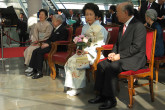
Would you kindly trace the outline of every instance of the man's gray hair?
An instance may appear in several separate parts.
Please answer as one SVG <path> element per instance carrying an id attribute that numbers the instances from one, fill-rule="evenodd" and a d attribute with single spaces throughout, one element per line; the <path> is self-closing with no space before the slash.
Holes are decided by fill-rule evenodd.
<path id="1" fill-rule="evenodd" d="M 157 19 L 157 15 L 158 15 L 156 11 L 153 9 L 148 9 L 145 14 L 146 14 L 147 17 L 151 18 L 151 20 L 156 21 Z"/>
<path id="2" fill-rule="evenodd" d="M 55 19 L 60 21 L 62 25 L 63 21 L 63 19 L 61 15 L 57 14 L 56 14 L 52 16 L 54 17 L 52 18 L 56 18 Z"/>

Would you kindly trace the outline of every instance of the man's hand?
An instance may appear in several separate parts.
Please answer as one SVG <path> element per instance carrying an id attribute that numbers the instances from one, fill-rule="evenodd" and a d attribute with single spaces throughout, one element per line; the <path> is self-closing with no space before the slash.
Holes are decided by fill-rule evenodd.
<path id="1" fill-rule="evenodd" d="M 46 43 L 42 43 L 41 48 L 42 49 L 43 49 L 49 46 L 50 45 Z"/>
<path id="2" fill-rule="evenodd" d="M 165 17 L 163 16 L 161 17 L 157 17 L 157 19 L 161 20 Z"/>
<path id="3" fill-rule="evenodd" d="M 120 60 L 120 54 L 116 54 L 112 57 L 111 61 L 116 61 Z"/>
<path id="4" fill-rule="evenodd" d="M 108 55 L 108 59 L 111 60 L 115 55 L 115 53 L 109 53 Z"/>

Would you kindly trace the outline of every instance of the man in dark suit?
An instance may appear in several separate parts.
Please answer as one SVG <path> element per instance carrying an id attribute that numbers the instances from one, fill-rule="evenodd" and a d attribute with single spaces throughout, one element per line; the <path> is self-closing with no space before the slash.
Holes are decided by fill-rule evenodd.
<path id="1" fill-rule="evenodd" d="M 108 55 L 108 59 L 101 62 L 97 65 L 96 78 L 94 89 L 98 94 L 97 94 L 96 98 L 92 99 L 91 98 L 88 102 L 93 104 L 96 103 L 104 102 L 104 104 L 100 106 L 99 105 L 99 109 L 108 109 L 113 107 L 116 106 L 117 102 L 115 96 L 117 84 L 117 77 L 120 72 L 130 70 L 136 71 L 137 70 L 144 67 L 146 63 L 145 48 L 146 50 L 146 30 L 143 24 L 136 19 L 133 15 L 133 9 L 132 5 L 128 2 L 125 2 L 120 4 L 117 7 L 117 15 L 119 22 L 123 23 L 123 24 L 119 29 L 119 33 L 117 42 L 114 46 L 112 51 L 113 52 Z"/>
<path id="2" fill-rule="evenodd" d="M 19 36 L 20 42 L 25 42 L 26 41 L 26 37 L 28 36 L 26 36 L 27 26 L 27 22 L 28 21 L 24 20 L 24 14 L 22 13 L 20 13 L 20 19 L 18 19 L 16 31 L 18 32 Z M 25 46 L 25 43 L 20 43 L 20 47 Z"/>
<path id="3" fill-rule="evenodd" d="M 44 58 L 44 54 L 50 52 L 51 48 L 51 42 L 66 40 L 67 40 L 68 35 L 68 31 L 66 30 L 65 26 L 62 25 L 63 21 L 62 16 L 57 14 L 55 15 L 53 15 L 52 22 L 52 23 L 55 28 L 52 32 L 52 33 L 49 39 L 42 43 L 42 45 L 38 48 L 33 51 L 29 66 L 29 67 L 33 68 L 33 72 L 25 74 L 28 76 L 32 76 L 32 79 L 37 79 L 41 77 L 43 77 L 42 69 L 43 65 Z"/>
<path id="4" fill-rule="evenodd" d="M 162 27 L 165 27 L 165 0 L 158 0 L 158 2 L 160 6 L 160 13 L 158 15 L 158 21 Z"/>
<path id="5" fill-rule="evenodd" d="M 148 8 L 149 9 L 155 9 L 157 12 L 158 14 L 160 10 L 159 7 L 159 5 L 154 1 L 156 0 L 149 0 L 145 2 L 144 2 L 141 7 L 140 10 L 140 15 L 141 21 L 144 25 L 146 23 L 145 18 L 145 14 Z"/>
<path id="6" fill-rule="evenodd" d="M 119 22 L 116 16 L 116 6 L 115 5 L 111 5 L 109 9 L 109 12 L 106 19 L 108 18 L 111 19 L 111 22 L 117 24 L 122 24 L 120 23 Z"/>

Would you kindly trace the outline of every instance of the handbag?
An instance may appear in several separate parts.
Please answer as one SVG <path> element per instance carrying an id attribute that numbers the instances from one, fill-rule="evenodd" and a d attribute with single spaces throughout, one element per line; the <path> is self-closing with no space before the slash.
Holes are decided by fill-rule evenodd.
<path id="1" fill-rule="evenodd" d="M 78 67 L 77 70 L 87 69 L 91 67 L 90 66 L 89 61 L 87 55 L 84 55 L 76 58 L 76 63 Z"/>

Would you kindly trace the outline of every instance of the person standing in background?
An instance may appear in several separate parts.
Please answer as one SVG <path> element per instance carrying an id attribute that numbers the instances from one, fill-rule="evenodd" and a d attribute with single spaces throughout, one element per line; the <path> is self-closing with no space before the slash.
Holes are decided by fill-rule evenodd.
<path id="1" fill-rule="evenodd" d="M 67 25 L 66 21 L 66 17 L 64 13 L 62 12 L 63 11 L 59 9 L 58 12 L 58 14 L 62 16 L 63 21 L 63 25 L 66 26 Z"/>
<path id="2" fill-rule="evenodd" d="M 158 14 L 160 10 L 159 7 L 159 5 L 154 1 L 156 0 L 149 0 L 145 2 L 144 2 L 141 7 L 140 10 L 139 14 L 140 12 L 140 19 L 141 17 L 140 21 L 144 24 L 146 25 L 145 16 L 146 11 L 149 9 L 155 9 Z"/>
<path id="3" fill-rule="evenodd" d="M 108 13 L 106 20 L 107 18 L 107 22 L 116 23 L 114 24 L 119 24 L 118 20 L 116 16 L 116 6 L 115 5 L 111 5 L 109 9 L 109 15 Z"/>
<path id="4" fill-rule="evenodd" d="M 28 21 L 24 20 L 24 14 L 22 13 L 20 13 L 19 17 L 21 18 L 19 19 L 18 20 L 16 30 L 18 32 L 19 36 L 20 43 L 20 47 L 24 47 L 25 45 L 25 43 L 21 43 L 21 42 L 25 42 L 26 40 L 26 36 L 27 26 L 27 22 Z"/>
<path id="5" fill-rule="evenodd" d="M 165 27 L 165 0 L 158 0 L 158 4 L 160 5 L 160 13 L 159 13 L 157 18 L 158 20 L 158 21 L 162 27 Z"/>
<path id="6" fill-rule="evenodd" d="M 49 16 L 49 19 L 48 17 L 47 21 L 52 22 L 53 13 L 52 15 L 52 12 Z"/>

